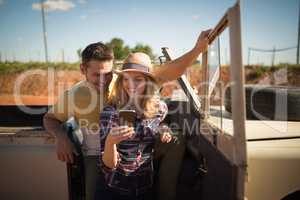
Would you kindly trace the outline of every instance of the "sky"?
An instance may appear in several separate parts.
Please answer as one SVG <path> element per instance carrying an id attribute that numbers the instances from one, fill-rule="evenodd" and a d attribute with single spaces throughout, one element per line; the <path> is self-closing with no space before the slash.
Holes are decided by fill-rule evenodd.
<path id="1" fill-rule="evenodd" d="M 201 31 L 215 26 L 227 10 L 227 9 L 235 4 L 236 0 L 166 0 L 162 1 L 154 0 L 150 1 L 134 0 L 112 0 L 108 1 L 90 0 L 44 0 L 47 6 L 46 17 L 46 23 L 49 57 L 50 61 L 62 61 L 62 51 L 66 62 L 74 62 L 78 60 L 77 49 L 86 47 L 89 43 L 101 41 L 106 43 L 115 37 L 122 38 L 127 45 L 133 46 L 139 42 L 150 45 L 156 55 L 160 55 L 161 47 L 169 47 L 175 58 L 190 50 L 194 45 Z M 248 47 L 265 49 L 297 47 L 299 0 L 241 0 L 241 14 L 243 59 L 244 63 L 248 64 Z M 34 60 L 44 61 L 44 51 L 42 29 L 42 21 L 39 0 L 0 0 L 0 47 L 1 59 L 25 61 Z M 275 63 L 296 62 L 296 48 L 287 51 L 279 52 L 275 54 Z M 251 51 L 249 64 L 261 63 L 270 64 L 272 59 L 272 54 Z M 224 63 L 229 62 L 229 54 L 224 52 L 228 49 L 228 35 L 225 31 L 221 36 L 221 50 L 221 59 Z"/>

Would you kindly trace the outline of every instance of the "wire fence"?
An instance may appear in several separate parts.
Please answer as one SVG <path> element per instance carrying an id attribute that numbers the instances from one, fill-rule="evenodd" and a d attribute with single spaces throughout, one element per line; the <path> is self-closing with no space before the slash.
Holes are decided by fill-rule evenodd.
<path id="1" fill-rule="evenodd" d="M 250 65 L 254 63 L 250 63 L 251 59 L 253 56 L 253 52 L 266 53 L 270 53 L 271 55 L 271 61 L 270 65 L 273 66 L 275 65 L 276 58 L 278 55 L 277 53 L 285 52 L 290 51 L 298 48 L 296 47 L 298 46 L 295 46 L 291 47 L 277 49 L 275 46 L 273 49 L 264 49 L 249 47 L 248 49 L 248 53 L 247 64 Z M 295 52 L 295 63 L 297 63 L 297 57 Z M 257 64 L 260 64 L 259 61 L 260 60 L 256 60 Z M 280 60 L 278 60 L 278 62 L 283 62 Z M 289 56 L 290 58 L 290 55 Z"/>

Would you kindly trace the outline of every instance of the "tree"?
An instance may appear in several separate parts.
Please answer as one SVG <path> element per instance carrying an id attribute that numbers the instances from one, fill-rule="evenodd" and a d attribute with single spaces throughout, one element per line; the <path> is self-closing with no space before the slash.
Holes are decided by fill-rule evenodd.
<path id="1" fill-rule="evenodd" d="M 76 50 L 78 57 L 80 61 L 81 57 L 82 48 L 78 48 L 80 49 L 77 49 L 77 52 Z"/>
<path id="2" fill-rule="evenodd" d="M 130 52 L 141 52 L 145 53 L 150 56 L 151 59 L 155 59 L 155 55 L 153 53 L 152 49 L 149 45 L 145 45 L 141 43 L 136 44 L 135 47 L 131 48 L 127 45 L 125 45 L 123 40 L 119 38 L 112 38 L 111 41 L 106 43 L 106 45 L 113 49 L 114 55 L 116 60 L 122 60 L 126 58 Z"/>
<path id="3" fill-rule="evenodd" d="M 106 43 L 106 45 L 113 49 L 114 54 L 115 58 L 115 59 L 120 60 L 125 59 L 129 53 L 130 52 L 130 48 L 128 46 L 124 46 L 124 41 L 122 39 L 118 38 L 113 38 L 110 42 Z"/>

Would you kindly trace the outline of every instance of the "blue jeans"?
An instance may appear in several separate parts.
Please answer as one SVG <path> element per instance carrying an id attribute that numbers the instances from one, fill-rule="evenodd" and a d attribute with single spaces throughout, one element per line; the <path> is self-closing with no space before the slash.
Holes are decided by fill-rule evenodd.
<path id="1" fill-rule="evenodd" d="M 104 179 L 103 175 L 100 175 L 97 182 L 96 187 L 95 200 L 153 200 L 153 193 L 152 189 L 143 194 L 137 195 L 139 196 L 131 195 L 121 194 L 116 191 L 108 186 L 104 181 Z"/>

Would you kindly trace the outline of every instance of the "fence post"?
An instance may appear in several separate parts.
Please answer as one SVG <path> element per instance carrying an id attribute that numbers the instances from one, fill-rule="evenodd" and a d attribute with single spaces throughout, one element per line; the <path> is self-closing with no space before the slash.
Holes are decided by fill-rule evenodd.
<path id="1" fill-rule="evenodd" d="M 274 45 L 272 53 L 272 64 L 271 62 L 272 66 L 273 67 L 275 63 L 275 58 L 276 48 Z"/>
<path id="2" fill-rule="evenodd" d="M 248 66 L 250 65 L 250 61 L 251 49 L 252 48 L 248 47 L 248 58 L 247 62 Z"/>

